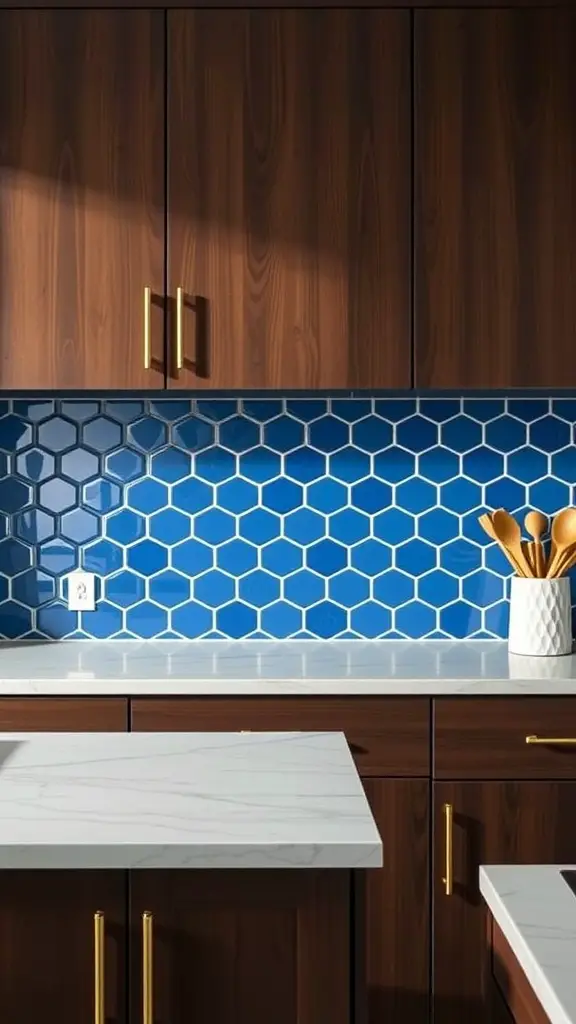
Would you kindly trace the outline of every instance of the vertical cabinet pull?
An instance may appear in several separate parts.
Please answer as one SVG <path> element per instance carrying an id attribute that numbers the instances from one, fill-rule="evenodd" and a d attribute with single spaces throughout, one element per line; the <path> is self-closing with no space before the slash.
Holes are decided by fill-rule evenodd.
<path id="1" fill-rule="evenodd" d="M 151 367 L 151 288 L 147 286 L 144 289 L 143 327 L 144 343 L 144 369 L 148 371 Z"/>
<path id="2" fill-rule="evenodd" d="M 142 994 L 143 1007 L 142 1024 L 153 1024 L 153 916 L 151 912 L 145 911 L 142 915 L 142 960 L 143 976 L 142 981 L 143 985 Z"/>
<path id="3" fill-rule="evenodd" d="M 176 292 L 176 365 L 178 370 L 183 369 L 183 321 L 184 299 L 184 289 L 181 287 L 177 287 Z"/>
<path id="4" fill-rule="evenodd" d="M 105 1024 L 105 1010 L 104 1006 L 105 992 L 104 942 L 105 919 L 103 912 L 97 911 L 94 916 L 94 1024 Z"/>
<path id="5" fill-rule="evenodd" d="M 453 806 L 449 803 L 445 803 L 443 807 L 445 822 L 445 874 L 442 880 L 444 884 L 446 896 L 451 896 L 453 891 Z"/>

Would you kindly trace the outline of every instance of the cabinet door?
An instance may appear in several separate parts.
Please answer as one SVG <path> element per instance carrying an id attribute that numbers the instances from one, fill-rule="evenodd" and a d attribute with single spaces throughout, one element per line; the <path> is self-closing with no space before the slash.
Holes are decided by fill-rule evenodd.
<path id="1" fill-rule="evenodd" d="M 357 1024 L 429 1024 L 429 943 L 430 921 L 429 876 L 429 781 L 425 779 L 373 779 L 363 779 L 363 785 L 378 829 L 385 845 L 384 866 L 380 868 L 358 873 L 355 883 L 357 922 L 359 926 L 355 986 Z"/>
<path id="2" fill-rule="evenodd" d="M 415 375 L 417 387 L 461 388 L 560 387 L 576 385 L 576 363 L 573 357 L 576 302 L 574 271 L 576 260 L 576 16 L 575 9 L 505 10 L 432 10 L 415 12 L 416 110 L 416 171 L 415 278 L 416 338 Z"/>
<path id="3" fill-rule="evenodd" d="M 410 285 L 410 164 L 409 11 L 290 10 L 182 10 L 169 12 L 169 290 L 173 311 L 172 386 L 200 388 L 305 388 L 406 387 L 410 385 L 409 297 Z"/>
<path id="4" fill-rule="evenodd" d="M 443 1024 L 484 1024 L 486 1017 L 486 908 L 479 891 L 479 865 L 509 863 L 514 864 L 571 862 L 576 846 L 576 782 L 507 782 L 435 782 L 434 810 L 433 913 L 434 947 L 433 983 L 435 1019 Z M 446 895 L 443 881 L 446 871 L 446 840 L 443 807 L 446 802 L 453 806 L 453 894 Z"/>
<path id="5" fill-rule="evenodd" d="M 151 1000 L 155 1024 L 266 1024 L 320 1024 L 348 1024 L 350 1008 L 349 973 L 349 888 L 347 872 L 256 870 L 231 871 L 134 871 L 131 882 L 132 956 L 132 1004 L 136 1020 L 143 1020 L 143 988 Z M 142 917 L 147 912 L 152 915 L 150 922 L 151 963 L 146 953 Z"/>
<path id="6" fill-rule="evenodd" d="M 157 304 L 163 292 L 164 152 L 164 17 L 161 11 L 79 10 L 2 10 L 0 20 L 0 389 L 156 388 L 164 386 L 163 313 Z M 151 369 L 145 370 L 145 291 L 149 287 L 152 293 L 150 327 Z"/>
<path id="7" fill-rule="evenodd" d="M 98 976 L 103 987 L 105 1024 L 126 1024 L 125 901 L 125 873 L 112 871 L 0 871 L 0 1003 L 3 1019 L 24 1024 L 39 1020 L 47 1024 L 77 1024 L 95 1020 L 95 990 Z M 98 964 L 94 917 L 99 911 L 102 915 L 103 941 L 103 960 Z"/>

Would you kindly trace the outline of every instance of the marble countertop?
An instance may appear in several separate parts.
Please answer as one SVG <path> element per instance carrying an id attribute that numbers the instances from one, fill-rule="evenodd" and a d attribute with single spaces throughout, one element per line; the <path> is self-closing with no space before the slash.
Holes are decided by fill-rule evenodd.
<path id="1" fill-rule="evenodd" d="M 153 868 L 374 868 L 382 864 L 382 845 L 343 733 L 91 733 L 0 733 L 0 869 Z"/>
<path id="2" fill-rule="evenodd" d="M 484 867 L 480 868 L 480 889 L 485 900 L 552 1024 L 576 1024 L 576 897 L 560 873 L 563 869 L 575 870 L 576 865 L 536 865 L 532 866 L 504 866 Z"/>
<path id="3" fill-rule="evenodd" d="M 509 655 L 505 641 L 190 641 L 73 641 L 0 641 L 0 696 L 53 695 L 260 695 L 503 695 L 576 694 L 576 655 L 557 658 L 532 658 Z"/>

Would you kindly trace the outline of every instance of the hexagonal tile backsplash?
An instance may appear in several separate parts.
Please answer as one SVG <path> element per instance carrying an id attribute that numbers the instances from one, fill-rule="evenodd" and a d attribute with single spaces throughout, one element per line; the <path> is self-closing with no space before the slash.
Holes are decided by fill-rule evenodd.
<path id="1" fill-rule="evenodd" d="M 117 399 L 16 400 L 0 403 L 0 635 L 4 637 L 137 638 L 421 638 L 504 637 L 507 629 L 506 561 L 477 525 L 477 516 L 487 507 L 538 508 L 549 514 L 572 502 L 576 475 L 576 399 L 532 397 L 409 398 L 305 398 Z M 78 614 L 66 610 L 65 576 L 77 566 L 97 574 L 97 611 Z"/>

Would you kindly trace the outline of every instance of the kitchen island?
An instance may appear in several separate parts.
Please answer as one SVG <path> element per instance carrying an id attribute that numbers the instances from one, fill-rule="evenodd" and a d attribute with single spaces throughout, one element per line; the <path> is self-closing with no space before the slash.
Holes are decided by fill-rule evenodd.
<path id="1" fill-rule="evenodd" d="M 291 1024 L 348 1024 L 351 1016 L 352 924 L 351 920 L 352 870 L 382 865 L 382 844 L 345 738 L 338 732 L 218 733 L 11 733 L 0 734 L 0 1002 L 6 1020 L 26 1024 L 42 1018 L 48 1024 L 106 1024 L 210 1022 L 267 1024 L 272 1019 Z"/>

